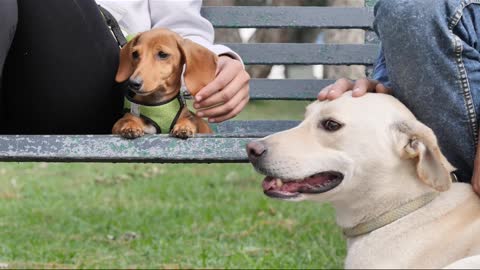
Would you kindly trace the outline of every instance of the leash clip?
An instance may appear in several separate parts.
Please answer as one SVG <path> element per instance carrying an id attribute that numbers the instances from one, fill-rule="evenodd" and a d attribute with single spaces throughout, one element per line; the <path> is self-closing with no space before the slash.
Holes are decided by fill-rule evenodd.
<path id="1" fill-rule="evenodd" d="M 182 107 L 186 105 L 186 102 L 185 95 L 188 95 L 188 92 L 185 86 L 182 85 L 179 92 L 179 100 L 182 106 Z"/>
<path id="2" fill-rule="evenodd" d="M 127 40 L 123 34 L 121 29 L 118 23 L 115 18 L 110 12 L 100 5 L 98 5 L 99 10 L 103 17 L 105 22 L 110 29 L 110 30 L 115 38 L 120 48 L 121 48 L 127 44 Z"/>
<path id="3" fill-rule="evenodd" d="M 458 178 L 454 172 L 451 172 L 450 174 L 452 182 L 454 183 L 458 182 Z"/>

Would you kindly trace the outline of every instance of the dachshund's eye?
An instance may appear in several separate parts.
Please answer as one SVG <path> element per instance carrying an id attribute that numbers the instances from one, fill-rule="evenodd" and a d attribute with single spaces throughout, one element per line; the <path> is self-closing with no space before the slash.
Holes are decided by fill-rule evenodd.
<path id="1" fill-rule="evenodd" d="M 320 123 L 323 128 L 327 131 L 332 132 L 336 131 L 342 128 L 343 126 L 344 125 L 334 120 L 330 119 L 325 119 L 327 120 L 322 120 Z"/>
<path id="2" fill-rule="evenodd" d="M 169 58 L 170 54 L 168 54 L 162 51 L 161 50 L 158 54 L 158 58 L 162 60 L 164 60 L 168 58 Z"/>
<path id="3" fill-rule="evenodd" d="M 138 52 L 139 51 L 135 51 L 132 53 L 132 57 L 134 60 L 138 60 L 140 56 Z"/>

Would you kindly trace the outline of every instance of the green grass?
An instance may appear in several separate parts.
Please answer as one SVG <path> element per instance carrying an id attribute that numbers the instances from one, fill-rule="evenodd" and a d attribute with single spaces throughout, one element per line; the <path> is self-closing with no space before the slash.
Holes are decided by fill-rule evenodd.
<path id="1" fill-rule="evenodd" d="M 311 202 L 291 203 L 266 198 L 261 191 L 261 177 L 247 164 L 225 164 L 203 165 L 180 164 L 176 165 L 142 164 L 83 164 L 5 163 L 0 165 L 0 262 L 15 268 L 302 268 L 340 268 L 345 254 L 345 245 L 339 229 L 335 225 L 333 211 L 329 206 Z M 240 118 L 265 118 L 300 119 L 305 103 L 299 103 L 280 113 L 274 112 L 273 107 L 282 107 L 285 103 L 262 103 L 253 103 Z"/>

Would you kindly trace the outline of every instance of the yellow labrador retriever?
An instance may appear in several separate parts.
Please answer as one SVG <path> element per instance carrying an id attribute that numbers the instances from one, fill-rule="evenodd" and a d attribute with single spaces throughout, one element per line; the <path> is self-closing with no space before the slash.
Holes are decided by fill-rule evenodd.
<path id="1" fill-rule="evenodd" d="M 309 200 L 332 203 L 336 211 L 336 223 L 342 227 L 348 241 L 348 253 L 345 263 L 345 268 L 480 268 L 480 200 L 469 184 L 453 183 L 451 173 L 454 169 L 442 154 L 432 130 L 418 121 L 410 111 L 393 97 L 382 94 L 368 94 L 360 98 L 352 98 L 349 92 L 340 98 L 333 101 L 315 102 L 307 108 L 305 119 L 298 127 L 249 143 L 247 150 L 251 162 L 257 171 L 267 176 L 263 183 L 264 194 L 274 198 L 295 201 Z"/>

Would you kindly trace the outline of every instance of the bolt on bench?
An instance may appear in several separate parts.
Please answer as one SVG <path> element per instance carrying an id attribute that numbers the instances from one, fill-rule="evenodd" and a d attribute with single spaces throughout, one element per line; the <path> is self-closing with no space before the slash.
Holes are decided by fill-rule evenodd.
<path id="1" fill-rule="evenodd" d="M 237 121 L 233 120 L 214 126 L 215 135 L 202 135 L 186 140 L 171 138 L 166 135 L 152 135 L 133 140 L 128 140 L 111 135 L 0 135 L 0 161 L 86 162 L 141 162 L 164 163 L 215 163 L 248 162 L 244 146 L 252 139 L 261 137 L 296 126 L 299 122 L 293 121 Z M 210 20 L 215 27 L 220 28 L 353 28 L 370 30 L 373 20 L 372 8 L 376 0 L 366 0 L 366 8 L 302 7 L 206 7 L 202 9 L 203 16 Z M 372 65 L 377 56 L 379 47 L 376 43 L 376 36 L 371 32 L 367 32 L 365 44 L 358 45 L 318 44 L 226 44 L 240 54 L 246 64 L 285 65 L 314 65 L 318 64 L 333 65 Z M 314 100 L 319 90 L 334 81 L 330 80 L 285 80 L 251 79 L 251 100 Z"/>

